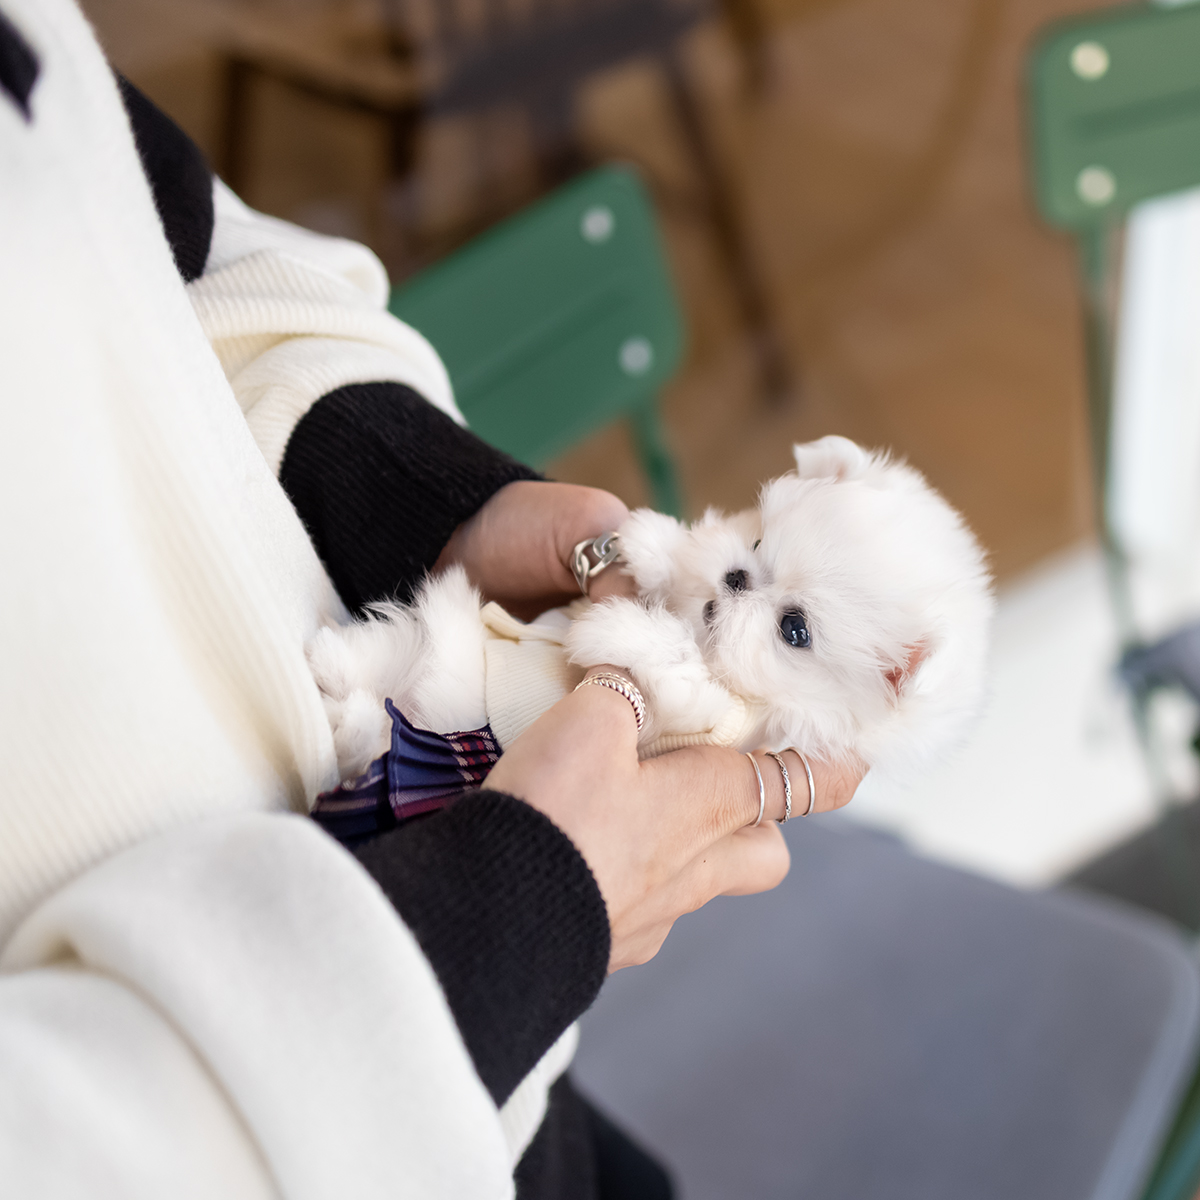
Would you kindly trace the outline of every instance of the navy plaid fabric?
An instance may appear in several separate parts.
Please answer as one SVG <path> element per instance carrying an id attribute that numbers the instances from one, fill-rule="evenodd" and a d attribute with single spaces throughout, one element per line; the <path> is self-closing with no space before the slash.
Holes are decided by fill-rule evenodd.
<path id="1" fill-rule="evenodd" d="M 440 809 L 464 791 L 480 785 L 501 754 L 489 725 L 477 730 L 443 735 L 414 727 L 389 699 L 384 703 L 393 723 L 391 750 L 371 763 L 363 774 L 318 797 L 311 815 L 328 833 L 349 847 L 401 822 Z"/>

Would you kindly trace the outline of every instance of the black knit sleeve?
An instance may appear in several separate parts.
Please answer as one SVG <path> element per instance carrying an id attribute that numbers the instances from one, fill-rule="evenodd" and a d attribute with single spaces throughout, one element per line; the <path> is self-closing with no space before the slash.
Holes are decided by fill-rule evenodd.
<path id="1" fill-rule="evenodd" d="M 542 478 L 537 473 L 483 442 L 404 384 L 379 382 L 344 386 L 319 399 L 297 424 L 289 439 L 279 476 L 345 604 L 356 613 L 372 601 L 389 598 L 408 600 L 459 524 L 474 514 L 498 490 L 512 481 Z"/>
<path id="2" fill-rule="evenodd" d="M 592 1003 L 606 975 L 610 949 L 610 931 L 605 904 L 589 868 L 571 841 L 545 815 L 506 794 L 484 791 L 468 794 L 437 814 L 402 825 L 353 851 L 394 905 L 437 974 L 476 1070 L 499 1106 L 573 1020 Z"/>

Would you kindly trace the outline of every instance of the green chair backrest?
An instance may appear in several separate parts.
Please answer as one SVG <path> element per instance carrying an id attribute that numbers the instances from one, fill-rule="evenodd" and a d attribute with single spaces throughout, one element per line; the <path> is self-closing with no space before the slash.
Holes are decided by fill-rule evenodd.
<path id="1" fill-rule="evenodd" d="M 396 288 L 389 309 L 424 334 L 439 352 L 449 372 L 459 404 L 471 427 L 485 440 L 537 468 L 618 416 L 631 415 L 643 434 L 654 422 L 655 393 L 678 368 L 684 348 L 683 325 L 649 197 L 632 169 L 610 165 L 580 177 Z"/>
<path id="2" fill-rule="evenodd" d="M 1072 230 L 1116 222 L 1137 202 L 1200 184 L 1200 6 L 1142 5 L 1122 7 L 1053 25 L 1038 41 L 1030 60 L 1030 89 L 1036 194 L 1041 214 L 1052 224 Z"/>
<path id="3" fill-rule="evenodd" d="M 1038 207 L 1047 221 L 1074 234 L 1079 244 L 1083 289 L 1094 484 L 1115 615 L 1123 641 L 1138 640 L 1128 567 L 1108 516 L 1108 488 L 1114 340 L 1112 297 L 1116 273 L 1114 232 L 1137 202 L 1200 184 L 1200 6 L 1193 4 L 1138 4 L 1051 24 L 1034 45 L 1028 63 L 1031 168 Z"/>

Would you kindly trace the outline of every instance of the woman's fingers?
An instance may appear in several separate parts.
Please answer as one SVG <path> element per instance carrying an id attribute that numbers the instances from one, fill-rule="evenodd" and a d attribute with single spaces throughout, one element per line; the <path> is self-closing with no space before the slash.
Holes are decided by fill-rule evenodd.
<path id="1" fill-rule="evenodd" d="M 756 753 L 757 775 L 747 756 L 727 748 L 698 745 L 638 763 L 634 712 L 626 697 L 605 687 L 586 686 L 568 696 L 534 723 L 504 754 L 494 768 L 489 783 L 538 807 L 570 837 L 590 865 L 608 909 L 613 939 L 611 970 L 645 960 L 655 953 L 675 920 L 721 894 L 747 894 L 773 888 L 787 875 L 789 853 L 775 821 L 785 813 L 783 773 L 774 758 Z M 861 766 L 812 763 L 816 812 L 838 807 L 851 797 L 863 774 Z M 808 806 L 807 778 L 796 754 L 783 754 L 792 784 L 794 816 Z M 755 828 L 760 809 L 760 773 L 763 821 Z"/>
<path id="2" fill-rule="evenodd" d="M 629 511 L 624 502 L 610 492 L 580 485 L 556 484 L 557 492 L 547 501 L 556 517 L 555 535 L 559 558 L 564 565 L 573 586 L 574 578 L 570 568 L 575 546 L 581 541 L 617 530 L 629 516 Z M 618 571 L 611 567 L 596 577 L 597 581 L 604 576 L 618 576 Z"/>
<path id="3" fill-rule="evenodd" d="M 680 868 L 666 884 L 647 892 L 640 904 L 629 907 L 614 917 L 612 924 L 612 953 L 609 966 L 610 972 L 647 961 L 656 954 L 676 919 L 699 908 L 718 895 L 743 895 L 766 891 L 778 885 L 786 875 L 790 864 L 789 852 L 777 826 L 771 825 L 727 835 Z"/>
<path id="4" fill-rule="evenodd" d="M 719 868 L 723 873 L 720 895 L 747 895 L 769 890 L 779 885 L 786 876 L 790 867 L 790 853 L 779 826 L 773 822 L 766 826 L 738 831 L 728 837 L 729 847 Z"/>
<path id="5" fill-rule="evenodd" d="M 488 599 L 496 600 L 516 614 L 527 618 L 579 595 L 571 564 L 574 545 L 617 528 L 629 514 L 625 504 L 609 492 L 579 485 L 523 480 L 508 484 L 495 493 L 481 509 L 456 529 L 433 567 L 435 573 L 455 563 L 464 566 L 470 579 Z M 611 569 L 602 574 L 617 577 L 620 573 Z"/>
<path id="6" fill-rule="evenodd" d="M 785 749 L 776 756 L 763 752 L 755 752 L 752 756 L 759 773 L 748 763 L 743 774 L 751 784 L 754 809 L 751 823 L 757 818 L 759 795 L 758 786 L 759 774 L 762 779 L 763 821 L 783 819 L 787 810 L 787 790 L 791 791 L 791 817 L 795 818 L 834 810 L 849 802 L 866 773 L 866 765 L 856 760 L 833 763 L 822 762 L 792 749 Z"/>
<path id="7" fill-rule="evenodd" d="M 638 588 L 633 578 L 622 570 L 619 564 L 613 564 L 590 580 L 588 595 L 591 600 L 598 601 L 612 597 L 617 597 L 635 599 L 638 595 Z"/>
<path id="8" fill-rule="evenodd" d="M 718 895 L 749 895 L 773 889 L 786 877 L 790 864 L 790 853 L 778 825 L 773 822 L 759 827 L 738 830 L 708 847 L 687 866 L 680 876 L 692 890 L 690 906 L 684 911 L 692 911 Z"/>
<path id="9" fill-rule="evenodd" d="M 842 807 L 852 799 L 868 770 L 867 764 L 855 759 L 834 763 L 814 762 L 810 759 L 816 790 L 814 813 L 826 812 Z M 795 755 L 789 754 L 786 759 L 792 759 Z M 793 813 L 797 812 L 794 800 Z"/>
<path id="10" fill-rule="evenodd" d="M 696 852 L 756 820 L 759 809 L 757 778 L 746 756 L 727 748 L 693 745 L 641 763 L 641 770 L 652 792 L 689 806 L 693 841 L 689 851 Z M 782 815 L 783 805 L 780 797 L 778 815 Z"/>

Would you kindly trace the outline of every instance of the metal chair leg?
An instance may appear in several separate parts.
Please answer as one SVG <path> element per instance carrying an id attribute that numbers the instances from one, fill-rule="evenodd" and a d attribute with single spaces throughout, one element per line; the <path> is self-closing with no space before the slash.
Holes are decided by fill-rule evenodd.
<path id="1" fill-rule="evenodd" d="M 657 510 L 682 519 L 684 511 L 675 463 L 668 448 L 658 412 L 657 397 L 652 396 L 630 411 L 629 418 L 636 450 L 649 482 L 653 507 Z"/>

